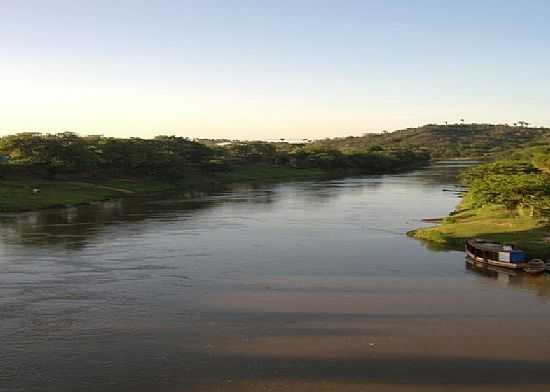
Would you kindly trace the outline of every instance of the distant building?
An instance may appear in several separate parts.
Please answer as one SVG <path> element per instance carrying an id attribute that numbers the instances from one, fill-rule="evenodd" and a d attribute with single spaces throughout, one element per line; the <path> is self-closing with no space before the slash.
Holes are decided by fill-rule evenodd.
<path id="1" fill-rule="evenodd" d="M 225 141 L 223 142 L 219 142 L 214 144 L 217 146 L 223 147 L 226 146 L 233 144 L 233 142 L 229 141 Z"/>

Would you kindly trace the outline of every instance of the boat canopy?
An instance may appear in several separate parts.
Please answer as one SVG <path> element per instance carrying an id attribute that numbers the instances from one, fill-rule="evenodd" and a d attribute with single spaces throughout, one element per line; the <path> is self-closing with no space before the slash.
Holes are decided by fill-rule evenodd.
<path id="1" fill-rule="evenodd" d="M 524 251 L 516 249 L 509 245 L 506 245 L 481 239 L 475 239 L 473 240 L 468 240 L 466 246 L 468 251 L 478 257 L 491 260 L 512 263 L 523 263 L 526 259 L 526 255 Z"/>

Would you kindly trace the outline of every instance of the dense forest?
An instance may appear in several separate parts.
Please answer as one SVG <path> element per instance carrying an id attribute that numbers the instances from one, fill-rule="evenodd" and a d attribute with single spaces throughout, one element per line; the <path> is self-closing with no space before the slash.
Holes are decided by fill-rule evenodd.
<path id="1" fill-rule="evenodd" d="M 546 138 L 550 136 L 550 128 L 529 127 L 524 121 L 513 125 L 473 124 L 448 124 L 442 125 L 432 124 L 390 132 L 376 133 L 371 133 L 358 137 L 336 138 L 317 141 L 315 144 L 329 148 L 344 150 L 363 150 L 371 148 L 399 148 L 428 151 L 433 158 L 448 158 L 469 157 L 478 158 L 491 156 L 520 147 L 540 143 Z"/>
<path id="2" fill-rule="evenodd" d="M 550 145 L 522 149 L 509 154 L 507 159 L 502 159 L 474 167 L 464 172 L 461 176 L 462 181 L 470 188 L 467 197 L 469 205 L 475 208 L 490 204 L 501 205 L 512 211 L 517 209 L 529 211 L 529 216 L 550 217 Z"/>
<path id="3" fill-rule="evenodd" d="M 73 133 L 46 134 L 34 133 L 21 133 L 0 138 L 0 152 L 3 158 L 0 167 L 1 173 L 4 177 L 12 175 L 29 175 L 51 179 L 75 176 L 82 178 L 131 176 L 175 179 L 203 172 L 227 172 L 237 167 L 255 165 L 268 165 L 293 168 L 316 168 L 327 170 L 351 169 L 371 173 L 383 173 L 413 167 L 427 162 L 430 158 L 429 153 L 398 148 L 372 148 L 359 151 L 344 151 L 319 145 L 257 142 L 235 142 L 224 145 L 208 145 L 185 138 L 172 136 L 160 136 L 150 139 L 130 138 L 126 139 L 97 136 L 79 136 Z"/>

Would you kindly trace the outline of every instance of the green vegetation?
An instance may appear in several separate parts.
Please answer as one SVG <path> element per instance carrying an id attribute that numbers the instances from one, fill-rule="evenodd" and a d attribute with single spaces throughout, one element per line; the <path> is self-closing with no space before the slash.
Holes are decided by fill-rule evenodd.
<path id="1" fill-rule="evenodd" d="M 529 160 L 517 160 L 513 159 L 496 161 L 497 162 L 477 166 L 465 172 L 461 177 L 462 181 L 470 188 L 466 202 L 473 208 L 478 208 L 491 204 L 501 205 L 509 211 L 527 212 L 530 217 L 538 217 L 546 221 L 550 216 L 550 173 L 546 173 L 544 164 L 550 156 L 550 149 L 544 150 L 538 147 L 522 150 L 517 155 Z M 545 150 L 547 155 L 541 155 Z M 537 166 L 542 162 L 544 166 Z"/>
<path id="2" fill-rule="evenodd" d="M 493 156 L 521 147 L 525 147 L 539 143 L 544 144 L 544 138 L 550 137 L 550 128 L 543 128 L 529 127 L 527 123 L 521 121 L 517 124 L 509 125 L 475 124 L 447 124 L 443 125 L 433 124 L 391 132 L 385 132 L 377 134 L 371 133 L 358 137 L 335 138 L 322 140 L 315 144 L 322 146 L 344 150 L 351 149 L 366 150 L 380 148 L 399 148 L 417 151 L 428 151 L 433 158 L 479 158 Z"/>
<path id="3" fill-rule="evenodd" d="M 459 250 L 463 249 L 466 239 L 478 237 L 514 245 L 528 252 L 531 257 L 537 257 L 550 258 L 550 229 L 547 222 L 538 218 L 512 211 L 496 205 L 489 205 L 481 208 L 471 209 L 462 204 L 456 213 L 445 219 L 440 226 L 414 230 L 408 234 L 414 237 L 427 242 L 431 245 Z"/>
<path id="4" fill-rule="evenodd" d="M 252 142 L 233 142 L 223 146 L 214 143 L 204 144 L 179 137 L 161 136 L 151 139 L 123 139 L 94 136 L 81 137 L 73 133 L 50 134 L 24 133 L 0 138 L 0 211 L 16 211 L 89 202 L 137 193 L 195 189 L 209 190 L 231 182 L 254 181 L 265 181 L 318 178 L 337 173 L 383 173 L 407 169 L 428 163 L 430 157 L 428 153 L 396 149 L 382 149 L 363 151 L 345 151 L 303 144 Z"/>
<path id="5" fill-rule="evenodd" d="M 75 205 L 80 203 L 106 199 L 118 193 L 109 189 L 95 186 L 92 184 L 75 183 L 62 181 L 50 181 L 39 179 L 32 179 L 26 178 L 21 180 L 0 181 L 0 205 L 2 211 L 16 211 L 37 209 L 49 207 L 57 207 L 67 205 Z M 32 193 L 34 188 L 40 188 L 40 193 L 36 194 Z"/>
<path id="6" fill-rule="evenodd" d="M 0 211 L 18 211 L 78 204 L 150 192 L 218 189 L 228 183 L 315 179 L 343 173 L 386 173 L 409 169 L 427 164 L 431 154 L 437 157 L 491 157 L 499 160 L 466 170 L 461 179 L 470 189 L 456 212 L 436 227 L 416 230 L 411 235 L 441 246 L 460 247 L 468 237 L 484 237 L 515 244 L 536 256 L 550 257 L 550 128 L 529 128 L 522 122 L 519 126 L 476 124 L 435 125 L 355 138 L 332 139 L 306 144 L 226 141 L 222 144 L 212 140 L 202 143 L 174 136 L 160 136 L 153 139 L 123 139 L 94 136 L 81 137 L 73 133 L 51 134 L 25 133 L 0 138 Z"/>
<path id="7" fill-rule="evenodd" d="M 223 155 L 223 162 L 234 167 L 240 167 L 252 164 L 265 164 L 298 169 L 319 169 L 327 171 L 344 170 L 350 170 L 371 173 L 384 173 L 416 167 L 427 163 L 431 158 L 428 153 L 421 151 L 415 151 L 403 149 L 387 148 L 357 150 L 330 148 L 316 144 L 293 144 L 281 142 L 277 143 L 253 142 L 234 142 L 222 149 Z"/>
<path id="8" fill-rule="evenodd" d="M 318 179 L 327 176 L 327 172 L 318 168 L 298 169 L 290 167 L 267 165 L 255 165 L 253 166 L 243 166 L 226 173 L 221 177 L 222 181 L 232 183 L 246 182 L 265 181 L 303 180 L 312 179 Z"/>
<path id="9" fill-rule="evenodd" d="M 12 212 L 77 205 L 146 193 L 191 190 L 208 191 L 221 188 L 224 184 L 240 182 L 259 182 L 316 179 L 327 176 L 327 172 L 319 169 L 296 169 L 284 167 L 261 165 L 250 166 L 237 168 L 227 173 L 215 173 L 209 178 L 195 176 L 179 179 L 173 182 L 162 181 L 149 177 L 145 178 L 105 179 L 91 179 L 87 182 L 66 180 L 49 180 L 33 177 L 25 177 L 21 179 L 6 179 L 0 180 L 0 210 L 4 212 Z M 39 193 L 33 193 L 33 189 L 40 189 Z"/>
<path id="10" fill-rule="evenodd" d="M 550 150 L 549 146 L 537 146 L 517 151 L 509 155 L 509 159 L 477 166 L 468 170 L 462 174 L 461 179 L 469 190 L 456 212 L 444 220 L 440 226 L 416 230 L 410 233 L 414 237 L 444 246 L 455 247 L 462 246 L 466 239 L 474 237 L 488 238 L 501 242 L 514 244 L 528 252 L 533 257 L 550 258 L 550 176 L 548 169 Z"/>

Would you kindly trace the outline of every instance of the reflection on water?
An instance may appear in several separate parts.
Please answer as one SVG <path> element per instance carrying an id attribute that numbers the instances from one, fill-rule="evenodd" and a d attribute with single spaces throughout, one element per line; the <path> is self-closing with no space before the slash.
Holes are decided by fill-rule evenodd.
<path id="1" fill-rule="evenodd" d="M 470 166 L 473 161 L 442 161 L 433 165 L 430 170 L 391 176 L 374 176 L 317 182 L 296 183 L 294 187 L 264 187 L 260 185 L 239 185 L 226 192 L 211 195 L 195 192 L 187 192 L 160 200 L 135 198 L 98 203 L 93 205 L 54 210 L 48 210 L 18 214 L 5 214 L 0 217 L 1 235 L 4 243 L 18 242 L 30 246 L 34 245 L 50 247 L 56 245 L 77 249 L 86 246 L 90 239 L 106 230 L 112 225 L 127 225 L 152 221 L 165 221 L 176 220 L 186 215 L 196 215 L 200 209 L 215 207 L 221 203 L 245 203 L 249 205 L 260 204 L 264 207 L 284 196 L 299 197 L 304 203 L 322 208 L 323 204 L 333 202 L 340 197 L 354 195 L 359 198 L 367 192 L 374 193 L 384 185 L 393 185 L 398 192 L 405 192 L 407 186 L 421 187 L 431 191 L 433 183 L 437 191 L 459 189 L 455 183 L 456 174 L 460 169 Z M 456 195 L 444 196 L 440 199 L 449 199 L 453 203 Z"/>
<path id="2" fill-rule="evenodd" d="M 512 270 L 481 263 L 474 263 L 466 259 L 465 265 L 467 270 L 471 271 L 486 277 L 495 279 L 500 285 L 507 286 L 511 288 L 515 288 L 526 289 L 534 291 L 538 296 L 546 299 L 550 298 L 550 274 L 532 275 L 519 270 Z"/>
<path id="3" fill-rule="evenodd" d="M 270 185 L 241 186 L 214 194 L 176 194 L 161 198 L 135 198 L 77 208 L 1 216 L 0 225 L 0 391 L 241 391 L 273 390 L 288 391 L 389 391 L 438 390 L 442 384 L 449 390 L 547 390 L 550 343 L 543 332 L 550 322 L 547 277 L 505 276 L 488 277 L 464 268 L 462 251 L 435 252 L 403 234 L 423 224 L 421 218 L 443 216 L 458 203 L 456 173 L 466 162 L 443 162 L 423 170 L 398 175 L 372 176 Z"/>

